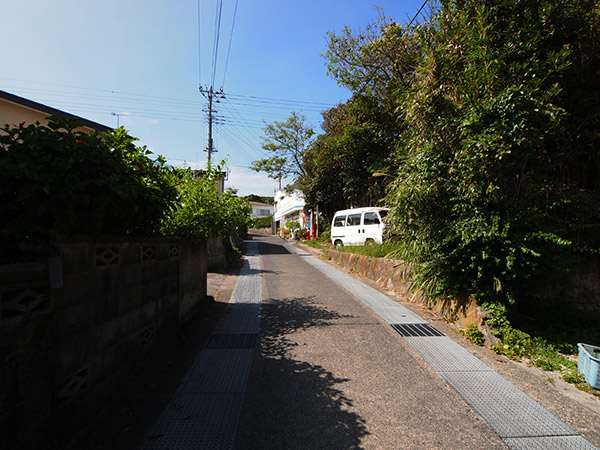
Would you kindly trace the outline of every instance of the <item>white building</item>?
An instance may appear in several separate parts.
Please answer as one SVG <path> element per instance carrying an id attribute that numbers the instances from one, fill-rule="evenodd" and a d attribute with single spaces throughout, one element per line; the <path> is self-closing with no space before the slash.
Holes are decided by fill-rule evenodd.
<path id="1" fill-rule="evenodd" d="M 250 201 L 249 203 L 252 208 L 251 215 L 252 218 L 260 218 L 272 216 L 274 212 L 274 205 L 265 204 L 260 202 Z"/>
<path id="2" fill-rule="evenodd" d="M 286 223 L 292 221 L 298 221 L 302 228 L 305 224 L 305 217 L 304 213 L 305 201 L 301 192 L 296 190 L 292 191 L 278 190 L 275 195 L 274 204 L 274 218 L 276 229 L 277 230 L 284 228 Z"/>

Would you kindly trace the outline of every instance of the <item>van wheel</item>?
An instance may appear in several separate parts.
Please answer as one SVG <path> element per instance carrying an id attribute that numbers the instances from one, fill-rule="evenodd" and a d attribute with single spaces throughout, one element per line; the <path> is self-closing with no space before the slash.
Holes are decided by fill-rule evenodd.
<path id="1" fill-rule="evenodd" d="M 334 242 L 335 248 L 339 248 L 343 247 L 343 242 L 341 240 L 337 240 Z"/>
<path id="2" fill-rule="evenodd" d="M 366 245 L 374 245 L 376 244 L 375 240 L 368 238 L 370 239 L 366 239 L 365 244 Z"/>

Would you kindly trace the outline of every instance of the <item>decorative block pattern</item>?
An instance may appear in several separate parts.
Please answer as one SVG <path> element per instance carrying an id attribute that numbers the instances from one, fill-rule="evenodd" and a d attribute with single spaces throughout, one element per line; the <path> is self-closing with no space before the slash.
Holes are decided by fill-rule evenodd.
<path id="1" fill-rule="evenodd" d="M 156 261 L 157 257 L 157 246 L 155 245 L 146 245 L 142 246 L 142 261 L 145 262 Z"/>
<path id="2" fill-rule="evenodd" d="M 35 311 L 40 311 L 47 310 L 48 306 L 48 299 L 46 294 L 39 288 L 26 287 L 21 289 L 4 292 L 0 294 L 0 320 L 4 321 L 11 318 L 20 317 Z"/>
<path id="3" fill-rule="evenodd" d="M 120 260 L 120 246 L 104 246 L 98 245 L 96 248 L 96 255 L 95 259 L 96 263 L 96 267 L 102 268 L 103 267 L 118 265 Z"/>

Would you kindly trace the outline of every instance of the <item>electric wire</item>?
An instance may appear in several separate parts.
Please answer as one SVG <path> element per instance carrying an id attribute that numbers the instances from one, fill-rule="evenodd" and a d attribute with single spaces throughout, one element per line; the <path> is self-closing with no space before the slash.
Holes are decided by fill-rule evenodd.
<path id="1" fill-rule="evenodd" d="M 197 21 L 198 33 L 197 37 L 198 53 L 198 84 L 201 85 L 201 59 L 202 61 L 201 54 L 201 32 L 202 28 L 201 23 L 201 0 L 197 0 Z"/>
<path id="2" fill-rule="evenodd" d="M 222 0 L 218 0 L 215 15 L 215 28 L 214 32 L 213 53 L 211 84 L 213 87 L 215 81 L 217 64 L 218 58 L 218 52 L 220 36 L 221 21 L 222 9 Z"/>
<path id="3" fill-rule="evenodd" d="M 236 0 L 236 2 L 234 10 L 232 23 L 229 42 L 224 71 L 223 76 L 223 80 L 221 86 L 221 90 L 224 88 L 225 80 L 227 72 L 230 53 L 231 52 L 231 48 L 236 18 L 238 5 L 238 0 Z"/>
<path id="4" fill-rule="evenodd" d="M 428 2 L 430 0 L 425 0 L 424 2 L 419 9 L 413 18 L 408 25 L 407 28 L 409 28 L 425 6 Z"/>

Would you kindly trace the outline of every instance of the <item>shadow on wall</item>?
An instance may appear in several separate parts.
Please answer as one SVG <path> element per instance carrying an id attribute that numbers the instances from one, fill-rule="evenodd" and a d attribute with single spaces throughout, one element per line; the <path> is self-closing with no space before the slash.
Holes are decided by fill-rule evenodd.
<path id="1" fill-rule="evenodd" d="M 275 300 L 271 299 L 262 303 L 263 327 L 261 342 L 260 364 L 263 368 L 261 396 L 251 414 L 244 418 L 236 443 L 236 448 L 251 449 L 276 448 L 296 449 L 315 448 L 342 448 L 347 449 L 360 448 L 361 439 L 369 434 L 366 428 L 365 420 L 350 410 L 354 402 L 345 395 L 341 387 L 348 379 L 338 378 L 320 366 L 291 358 L 290 351 L 297 345 L 287 337 L 298 331 L 317 326 L 331 326 L 335 320 L 345 317 L 318 306 L 313 297 Z M 271 425 L 276 418 L 277 428 Z"/>

